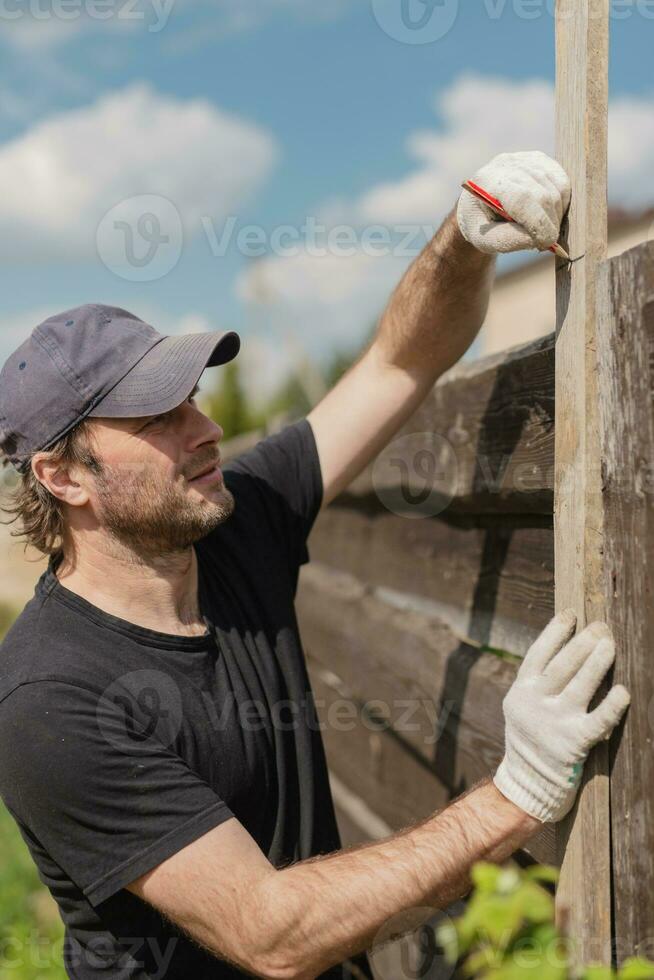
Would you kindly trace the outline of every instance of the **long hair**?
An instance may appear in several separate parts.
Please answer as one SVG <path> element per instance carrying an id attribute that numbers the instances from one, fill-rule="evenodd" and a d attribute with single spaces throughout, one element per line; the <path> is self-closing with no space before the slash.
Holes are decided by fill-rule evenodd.
<path id="1" fill-rule="evenodd" d="M 56 555 L 62 552 L 64 539 L 64 520 L 63 505 L 36 477 L 30 465 L 26 472 L 19 474 L 17 482 L 5 491 L 7 499 L 0 506 L 0 510 L 10 518 L 0 522 L 8 525 L 16 523 L 17 527 L 10 532 L 13 537 L 25 538 L 25 547 L 31 546 L 45 555 Z M 83 421 L 46 451 L 47 457 L 56 463 L 64 465 L 78 465 L 96 469 L 98 463 L 90 450 L 89 424 Z M 7 459 L 2 459 L 3 467 L 8 465 Z"/>

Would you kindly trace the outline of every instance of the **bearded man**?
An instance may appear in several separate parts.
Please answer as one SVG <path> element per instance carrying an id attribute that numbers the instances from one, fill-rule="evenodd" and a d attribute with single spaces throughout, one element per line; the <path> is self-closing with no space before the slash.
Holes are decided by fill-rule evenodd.
<path id="1" fill-rule="evenodd" d="M 395 290 L 372 344 L 309 415 L 222 467 L 220 426 L 200 411 L 193 396 L 202 373 L 236 357 L 240 341 L 235 333 L 165 337 L 125 309 L 91 303 L 45 319 L 7 361 L 0 376 L 0 447 L 20 474 L 12 509 L 27 540 L 51 559 L 32 597 L 5 639 L 0 658 L 0 790 L 66 923 L 64 958 L 68 975 L 77 980 L 215 980 L 249 975 L 286 980 L 371 976 L 365 952 L 389 918 L 427 906 L 443 908 L 469 889 L 471 867 L 479 860 L 503 861 L 546 823 L 562 819 L 573 804 L 590 747 L 610 734 L 628 705 L 628 692 L 616 685 L 592 712 L 587 705 L 616 657 L 608 628 L 597 622 L 576 635 L 574 612 L 556 616 L 531 648 L 505 701 L 506 754 L 498 770 L 443 811 L 382 841 L 341 850 L 323 748 L 294 611 L 299 567 L 308 560 L 307 537 L 316 517 L 384 447 L 429 393 L 434 383 L 470 347 L 484 319 L 498 251 L 551 247 L 570 199 L 569 181 L 558 164 L 541 153 L 503 154 L 476 177 L 477 184 L 501 199 L 517 224 L 502 223 L 475 198 L 465 195 Z"/>

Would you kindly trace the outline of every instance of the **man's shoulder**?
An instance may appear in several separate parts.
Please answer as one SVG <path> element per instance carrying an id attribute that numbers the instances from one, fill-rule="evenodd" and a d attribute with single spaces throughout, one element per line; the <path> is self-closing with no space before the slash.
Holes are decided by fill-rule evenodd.
<path id="1" fill-rule="evenodd" d="M 19 688 L 25 687 L 24 694 L 40 681 L 52 681 L 83 686 L 96 686 L 99 680 L 97 671 L 80 663 L 80 644 L 82 639 L 74 629 L 65 609 L 51 599 L 46 598 L 38 586 L 34 594 L 10 627 L 0 646 L 0 707 L 11 693 Z"/>

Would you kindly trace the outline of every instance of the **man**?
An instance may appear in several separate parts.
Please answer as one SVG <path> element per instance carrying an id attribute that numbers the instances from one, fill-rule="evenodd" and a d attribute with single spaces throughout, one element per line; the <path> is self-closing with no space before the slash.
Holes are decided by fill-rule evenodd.
<path id="1" fill-rule="evenodd" d="M 306 539 L 316 516 L 394 436 L 442 374 L 464 354 L 484 321 L 497 253 L 555 243 L 571 195 L 567 177 L 558 164 L 541 153 L 502 155 L 476 176 L 477 182 L 503 202 L 518 224 L 504 224 L 467 193 L 395 290 L 372 345 L 312 413 L 220 470 L 221 428 L 198 410 L 193 393 L 204 368 L 221 365 L 238 353 L 235 333 L 165 338 L 123 309 L 83 306 L 46 320 L 5 364 L 1 378 L 0 422 L 3 451 L 22 474 L 13 506 L 27 538 L 51 556 L 49 566 L 2 648 L 0 675 L 0 792 L 16 820 L 66 925 L 65 964 L 73 978 L 297 978 L 370 976 L 364 953 L 386 921 L 405 909 L 446 906 L 467 891 L 474 861 L 504 861 L 546 822 L 560 820 L 573 806 L 583 763 L 593 743 L 609 736 L 628 705 L 628 692 L 616 686 L 592 712 L 587 706 L 616 655 L 607 627 L 597 622 L 576 636 L 574 613 L 557 615 L 531 649 L 505 702 L 506 754 L 497 772 L 440 813 L 381 842 L 341 851 L 322 748 L 293 609 L 298 569 L 308 558 Z"/>

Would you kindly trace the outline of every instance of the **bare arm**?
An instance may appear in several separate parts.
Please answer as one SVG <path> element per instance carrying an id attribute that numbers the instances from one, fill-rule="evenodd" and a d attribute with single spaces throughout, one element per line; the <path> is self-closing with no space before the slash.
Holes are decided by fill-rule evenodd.
<path id="1" fill-rule="evenodd" d="M 325 488 L 323 506 L 327 504 L 344 489 L 383 448 L 413 413 L 439 377 L 459 360 L 472 343 L 484 321 L 495 271 L 495 258 L 477 250 L 462 237 L 453 211 L 446 219 L 434 238 L 410 267 L 395 290 L 381 319 L 375 339 L 359 360 L 308 416 L 316 438 Z"/>
<path id="2" fill-rule="evenodd" d="M 444 908 L 470 888 L 469 873 L 473 864 L 481 859 L 502 862 L 542 826 L 504 797 L 490 781 L 480 785 L 444 811 L 385 840 L 307 860 L 279 871 L 272 867 L 245 829 L 235 820 L 228 821 L 133 883 L 129 889 L 156 907 L 216 955 L 260 976 L 285 980 L 308 980 L 370 946 L 384 923 L 396 913 L 422 906 Z"/>

